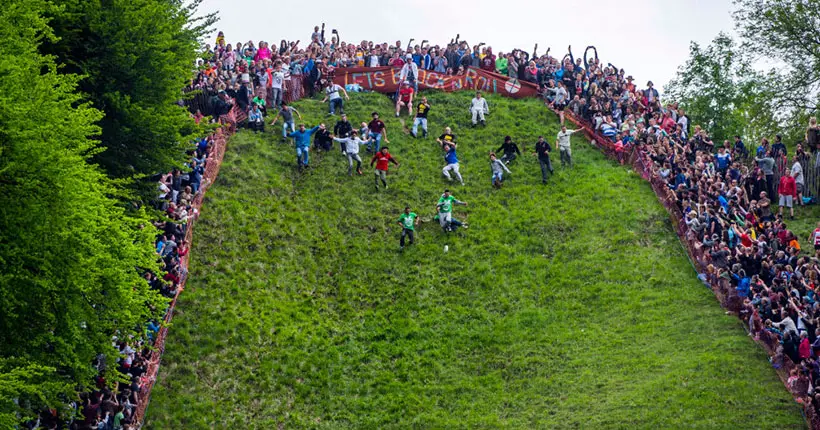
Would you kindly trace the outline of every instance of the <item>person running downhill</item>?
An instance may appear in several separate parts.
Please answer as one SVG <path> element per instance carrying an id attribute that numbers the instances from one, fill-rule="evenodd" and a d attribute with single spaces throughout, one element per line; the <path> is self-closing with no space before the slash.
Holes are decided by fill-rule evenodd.
<path id="1" fill-rule="evenodd" d="M 386 181 L 386 177 L 390 162 L 394 163 L 397 166 L 401 165 L 388 153 L 388 147 L 383 147 L 372 157 L 370 165 L 372 167 L 374 163 L 376 163 L 375 178 L 375 183 L 376 189 L 377 191 L 380 178 L 385 190 L 388 189 L 388 185 Z"/>
<path id="2" fill-rule="evenodd" d="M 490 165 L 492 173 L 492 183 L 495 188 L 499 189 L 502 187 L 503 179 L 503 172 L 511 173 L 506 164 L 497 158 L 495 153 L 490 153 Z"/>
<path id="3" fill-rule="evenodd" d="M 439 222 L 445 232 L 449 232 L 460 226 L 467 228 L 467 225 L 455 220 L 452 216 L 452 205 L 461 205 L 468 206 L 466 202 L 459 201 L 452 196 L 449 189 L 445 189 L 443 194 L 438 201 L 436 205 L 436 209 Z"/>
<path id="4" fill-rule="evenodd" d="M 548 172 L 552 175 L 553 171 L 551 163 L 550 155 L 552 148 L 549 143 L 545 140 L 543 136 L 539 136 L 538 140 L 535 146 L 535 151 L 534 155 L 538 158 L 541 170 L 542 180 L 542 184 L 547 184 Z"/>
<path id="5" fill-rule="evenodd" d="M 350 131 L 350 137 L 342 138 L 333 137 L 333 140 L 340 143 L 343 149 L 342 154 L 346 156 L 349 164 L 348 171 L 348 175 L 352 176 L 353 168 L 353 161 L 356 160 L 356 172 L 360 175 L 362 175 L 361 166 L 362 161 L 358 153 L 359 153 L 360 146 L 367 143 L 359 138 L 356 130 Z"/>
<path id="6" fill-rule="evenodd" d="M 442 169 L 442 173 L 451 183 L 453 179 L 450 174 L 451 170 L 460 183 L 464 185 L 463 179 L 459 171 L 459 163 L 456 152 L 456 142 L 447 142 L 446 140 L 442 142 L 442 148 L 445 152 L 444 158 L 446 163 L 445 167 Z"/>
<path id="7" fill-rule="evenodd" d="M 414 226 L 418 223 L 416 214 L 412 212 L 408 205 L 400 216 L 397 222 L 402 228 L 400 240 L 400 249 L 404 249 L 405 243 L 405 237 L 409 237 L 409 244 L 414 245 Z"/>
<path id="8" fill-rule="evenodd" d="M 298 168 L 300 171 L 309 166 L 309 155 L 308 155 L 310 144 L 310 138 L 315 132 L 319 130 L 319 125 L 307 130 L 305 124 L 299 124 L 299 129 L 287 135 L 294 138 L 294 144 L 296 148 L 296 152 Z"/>
<path id="9" fill-rule="evenodd" d="M 300 120 L 302 120 L 301 114 L 294 108 L 288 105 L 287 102 L 282 102 L 281 107 L 279 111 L 274 119 L 270 125 L 272 126 L 276 123 L 280 116 L 282 117 L 284 121 L 282 131 L 282 142 L 285 142 L 288 135 L 287 132 L 289 127 L 291 132 L 296 130 L 293 117 L 293 113 L 296 113 Z"/>
<path id="10" fill-rule="evenodd" d="M 567 130 L 566 126 L 562 124 L 561 130 L 557 135 L 557 145 L 559 149 L 561 162 L 562 167 L 568 164 L 571 169 L 573 167 L 571 155 L 571 151 L 570 136 L 580 130 Z"/>
<path id="11" fill-rule="evenodd" d="M 389 144 L 389 141 L 387 137 L 386 127 L 384 123 L 379 118 L 379 113 L 374 111 L 372 114 L 372 121 L 368 124 L 368 128 L 369 138 L 375 142 L 375 150 L 377 153 L 380 151 L 380 147 L 382 139 L 384 139 L 384 142 Z"/>

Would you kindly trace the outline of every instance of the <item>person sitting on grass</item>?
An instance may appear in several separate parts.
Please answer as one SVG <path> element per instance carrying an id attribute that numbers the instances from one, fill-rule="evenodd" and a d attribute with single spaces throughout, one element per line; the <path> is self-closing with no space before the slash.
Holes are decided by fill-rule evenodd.
<path id="1" fill-rule="evenodd" d="M 262 112 L 257 104 L 253 104 L 248 117 L 248 127 L 256 133 L 260 131 L 264 132 L 264 123 L 263 116 Z"/>
<path id="2" fill-rule="evenodd" d="M 503 152 L 503 156 L 502 156 L 500 161 L 505 164 L 509 164 L 510 162 L 515 160 L 517 156 L 521 154 L 519 149 L 517 145 L 512 140 L 510 136 L 505 136 L 503 145 L 497 149 L 496 152 Z"/>
<path id="3" fill-rule="evenodd" d="M 455 230 L 456 228 L 461 227 L 467 228 L 466 223 L 461 223 L 452 217 L 452 209 L 453 205 L 462 205 L 467 206 L 467 203 L 458 200 L 450 194 L 450 189 L 445 189 L 443 194 L 439 199 L 436 205 L 437 217 L 441 226 L 445 232 L 450 232 Z"/>
<path id="4" fill-rule="evenodd" d="M 294 138 L 294 143 L 296 150 L 297 162 L 297 166 L 300 172 L 309 165 L 309 158 L 310 138 L 315 132 L 319 130 L 319 125 L 307 130 L 305 124 L 299 124 L 299 129 L 289 134 L 288 137 Z"/>
<path id="5" fill-rule="evenodd" d="M 412 106 L 414 95 L 414 91 L 409 82 L 403 82 L 400 91 L 399 89 L 398 97 L 396 103 L 396 109 L 395 114 L 397 118 L 400 116 L 400 112 L 402 107 L 406 107 L 409 115 L 413 110 Z"/>
<path id="6" fill-rule="evenodd" d="M 479 91 L 472 100 L 470 106 L 471 118 L 473 127 L 476 126 L 478 121 L 480 121 L 481 125 L 486 125 L 485 119 L 485 115 L 489 114 L 489 109 L 487 101 L 482 96 L 481 92 Z"/>
<path id="7" fill-rule="evenodd" d="M 418 223 L 416 214 L 412 212 L 408 205 L 400 216 L 397 222 L 402 228 L 400 240 L 400 250 L 405 248 L 405 237 L 409 237 L 409 244 L 414 245 L 414 226 Z"/>
<path id="8" fill-rule="evenodd" d="M 282 102 L 281 108 L 274 119 L 270 124 L 272 127 L 276 123 L 280 116 L 283 118 L 282 137 L 282 141 L 285 142 L 288 135 L 288 128 L 291 132 L 295 131 L 294 121 L 293 114 L 294 112 L 299 118 L 301 122 L 302 119 L 301 114 L 293 107 L 289 106 L 287 102 Z"/>
<path id="9" fill-rule="evenodd" d="M 379 188 L 379 179 L 382 182 L 384 189 L 388 189 L 388 185 L 386 181 L 386 178 L 388 171 L 390 161 L 397 166 L 400 165 L 392 156 L 388 151 L 388 147 L 386 146 L 379 149 L 381 150 L 372 157 L 370 164 L 371 168 L 375 162 L 376 163 L 375 174 L 375 185 L 377 192 Z"/>
<path id="10" fill-rule="evenodd" d="M 357 130 L 352 130 L 350 137 L 342 138 L 333 137 L 333 140 L 341 144 L 343 149 L 342 154 L 346 156 L 349 164 L 348 171 L 348 175 L 352 177 L 353 167 L 353 161 L 355 160 L 357 164 L 356 167 L 356 172 L 360 175 L 362 175 L 361 166 L 362 161 L 358 153 L 360 146 L 367 143 L 359 138 Z"/>
<path id="11" fill-rule="evenodd" d="M 495 153 L 490 153 L 490 165 L 492 173 L 492 185 L 497 189 L 501 189 L 503 182 L 503 172 L 511 173 L 506 164 L 497 158 Z"/>

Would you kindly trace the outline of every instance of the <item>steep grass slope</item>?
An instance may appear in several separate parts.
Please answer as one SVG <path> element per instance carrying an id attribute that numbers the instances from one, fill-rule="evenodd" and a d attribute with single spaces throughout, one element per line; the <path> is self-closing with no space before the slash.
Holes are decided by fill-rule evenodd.
<path id="1" fill-rule="evenodd" d="M 471 228 L 446 236 L 432 220 L 418 227 L 417 245 L 399 253 L 397 217 L 407 203 L 427 221 L 446 183 L 439 175 L 444 160 L 434 139 L 412 140 L 392 116 L 389 100 L 377 94 L 354 95 L 346 108 L 354 124 L 366 120 L 374 108 L 382 112 L 400 169 L 391 168 L 389 191 L 374 192 L 372 175 L 345 177 L 346 162 L 336 151 L 311 160 L 313 168 L 302 175 L 295 172 L 293 150 L 274 135 L 242 132 L 232 139 L 217 183 L 210 190 L 196 231 L 190 282 L 170 332 L 159 383 L 155 386 L 147 423 L 150 428 L 494 428 L 603 427 L 798 428 L 804 425 L 798 409 L 770 368 L 763 352 L 746 336 L 736 317 L 726 316 L 710 292 L 699 283 L 651 189 L 635 175 L 610 162 L 580 138 L 573 139 L 577 168 L 562 171 L 555 153 L 556 177 L 542 187 L 537 161 L 529 154 L 539 133 L 553 140 L 559 125 L 537 101 L 493 98 L 487 128 L 469 129 L 466 107 L 471 94 L 431 94 L 432 136 L 449 124 L 458 136 L 466 186 L 452 186 L 455 196 L 471 205 L 456 212 Z M 492 190 L 486 154 L 507 134 L 526 146 L 526 155 L 509 166 L 513 172 L 503 190 Z M 308 125 L 331 120 L 316 99 L 297 103 Z"/>

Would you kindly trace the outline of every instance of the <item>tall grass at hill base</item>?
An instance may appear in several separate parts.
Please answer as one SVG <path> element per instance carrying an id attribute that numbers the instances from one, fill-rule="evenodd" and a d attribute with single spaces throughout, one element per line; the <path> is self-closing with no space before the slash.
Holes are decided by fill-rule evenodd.
<path id="1" fill-rule="evenodd" d="M 725 314 L 711 292 L 698 282 L 663 209 L 646 183 L 623 167 L 606 159 L 579 136 L 572 139 L 575 169 L 561 169 L 557 151 L 552 155 L 556 173 L 544 187 L 532 148 L 539 133 L 553 142 L 560 125 L 538 101 L 489 97 L 491 111 L 485 128 L 470 128 L 467 108 L 471 93 L 426 93 L 431 103 L 429 139 L 412 139 L 402 125 L 412 125 L 406 114 L 396 120 L 389 99 L 377 94 L 354 94 L 344 107 L 356 127 L 378 109 L 387 125 L 391 151 L 402 167 L 390 166 L 389 190 L 374 191 L 372 170 L 349 178 L 338 145 L 328 154 L 311 153 L 311 169 L 297 174 L 293 147 L 280 143 L 280 128 L 259 135 L 244 130 L 231 139 L 218 180 L 209 191 L 195 233 L 188 287 L 180 300 L 146 421 L 148 428 L 325 428 L 329 429 L 480 428 L 804 428 L 799 409 L 736 317 Z M 518 142 L 525 154 L 513 163 L 502 190 L 491 188 L 488 151 L 497 149 L 506 134 Z M 464 186 L 449 184 L 441 176 L 442 154 L 434 139 L 449 124 L 458 138 Z M 432 218 L 436 201 L 446 186 L 470 206 L 456 208 L 455 215 L 471 228 L 446 235 Z M 425 221 L 417 229 L 417 243 L 400 253 L 398 216 L 407 204 Z M 308 126 L 323 121 L 331 128 L 336 120 L 317 99 L 296 103 Z"/>

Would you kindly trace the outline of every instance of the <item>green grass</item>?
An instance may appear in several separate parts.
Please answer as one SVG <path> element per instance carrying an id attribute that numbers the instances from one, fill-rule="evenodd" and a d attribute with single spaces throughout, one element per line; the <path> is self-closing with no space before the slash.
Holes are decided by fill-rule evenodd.
<path id="1" fill-rule="evenodd" d="M 431 218 L 434 204 L 447 184 L 439 175 L 444 160 L 434 139 L 412 140 L 392 115 L 389 100 L 377 94 L 354 95 L 346 107 L 353 123 L 362 122 L 374 108 L 384 113 L 393 153 L 403 166 L 391 170 L 389 191 L 373 192 L 373 176 L 345 177 L 346 161 L 336 152 L 311 158 L 312 170 L 297 175 L 293 150 L 273 135 L 241 132 L 231 140 L 219 177 L 207 196 L 195 234 L 190 282 L 180 301 L 146 420 L 150 428 L 541 428 L 803 428 L 801 413 L 771 368 L 763 351 L 748 338 L 736 316 L 726 316 L 710 291 L 699 283 L 650 187 L 636 175 L 606 159 L 580 137 L 574 139 L 575 170 L 557 168 L 549 186 L 541 186 L 538 163 L 530 154 L 514 162 L 503 190 L 492 190 L 487 155 L 509 133 L 530 152 L 539 133 L 554 139 L 558 122 L 535 100 L 490 99 L 491 113 L 487 128 L 469 129 L 466 106 L 471 94 L 431 94 L 431 136 L 450 124 L 459 138 L 465 187 L 453 186 L 454 196 L 471 204 L 456 211 L 457 218 L 468 220 L 471 229 L 446 236 Z M 426 221 L 417 230 L 417 244 L 399 253 L 397 217 L 407 203 Z M 308 125 L 331 120 L 316 99 L 297 103 Z"/>

